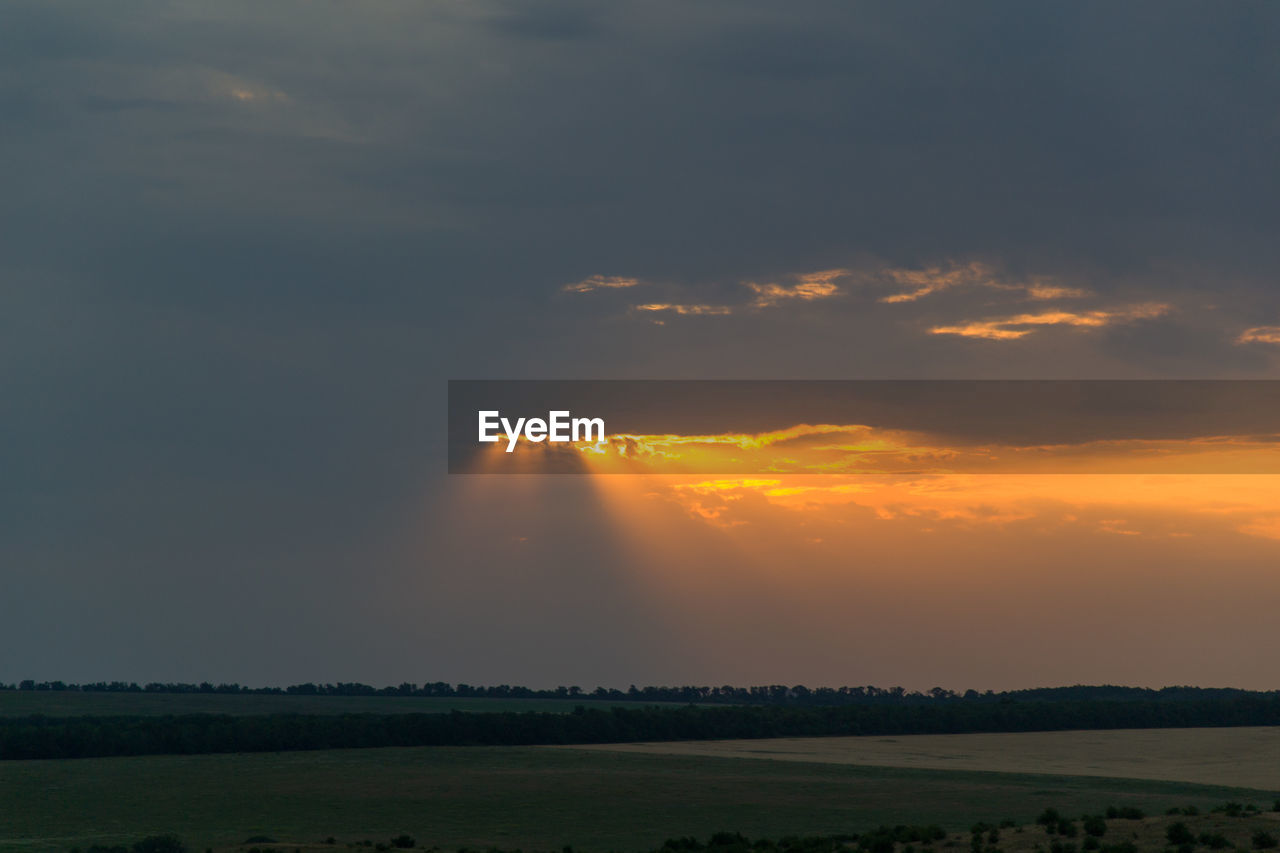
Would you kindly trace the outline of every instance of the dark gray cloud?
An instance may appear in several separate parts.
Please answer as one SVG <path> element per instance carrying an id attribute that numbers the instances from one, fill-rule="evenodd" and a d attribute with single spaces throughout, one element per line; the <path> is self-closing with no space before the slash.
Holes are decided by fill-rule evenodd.
<path id="1" fill-rule="evenodd" d="M 1280 13 L 1272 4 L 1132 3 L 708 3 L 537 4 L 143 3 L 128 8 L 46 1 L 6 4 L 0 29 L 0 355 L 1 564 L 14 580 L 0 644 L 0 677 L 289 679 L 293 663 L 315 678 L 429 677 L 450 662 L 463 680 L 518 679 L 494 655 L 424 644 L 466 621 L 441 601 L 428 631 L 362 654 L 368 624 L 335 626 L 329 616 L 357 591 L 367 614 L 402 598 L 405 576 L 463 599 L 479 593 L 449 562 L 390 550 L 442 487 L 447 377 L 1057 377 L 1274 375 L 1273 346 L 1234 342 L 1243 328 L 1280 323 L 1276 142 Z M 653 323 L 629 310 L 631 293 L 562 294 L 562 285 L 597 274 L 664 283 L 668 295 L 748 301 L 741 284 L 836 267 L 920 268 L 972 259 L 1090 289 L 1093 308 L 1161 300 L 1173 307 L 1167 317 L 1101 330 L 1047 329 L 1012 343 L 928 336 L 929 326 L 1016 314 L 1009 300 L 958 291 L 899 307 L 851 289 L 840 300 Z M 527 680 L 609 680 L 608 661 L 638 660 L 637 646 L 622 642 L 594 663 L 529 665 Z M 208 600 L 226 610 L 227 625 L 179 656 L 163 641 Z M 299 638 L 268 662 L 251 651 L 278 634 L 303 637 L 334 630 L 332 670 Z M 498 608 L 511 640 L 530 625 L 514 599 Z M 542 624 L 584 607 L 551 597 Z M 606 565 L 614 551 L 600 542 L 587 558 Z M 600 597 L 623 609 L 623 586 Z"/>

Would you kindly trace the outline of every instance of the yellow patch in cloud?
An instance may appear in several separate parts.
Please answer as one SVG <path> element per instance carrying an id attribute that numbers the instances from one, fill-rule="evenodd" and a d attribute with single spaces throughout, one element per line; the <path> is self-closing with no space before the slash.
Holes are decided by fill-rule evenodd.
<path id="1" fill-rule="evenodd" d="M 1039 327 L 1061 325 L 1082 328 L 1096 328 L 1143 319 L 1156 318 L 1169 312 L 1170 306 L 1160 303 L 1148 303 L 1121 309 L 1076 312 L 1059 310 L 1036 313 L 1028 313 L 965 323 L 956 325 L 934 327 L 929 330 L 930 334 L 940 335 L 945 334 L 991 340 L 1015 340 L 1029 335 Z"/>
<path id="2" fill-rule="evenodd" d="M 674 484 L 671 488 L 679 490 L 688 490 L 703 494 L 743 489 L 755 489 L 776 486 L 782 481 L 775 479 L 721 479 L 691 483 Z"/>
<path id="3" fill-rule="evenodd" d="M 1280 326 L 1260 326 L 1248 329 L 1241 333 L 1236 339 L 1239 344 L 1252 343 L 1280 344 Z"/>
<path id="4" fill-rule="evenodd" d="M 1272 515 L 1256 518 L 1237 527 L 1238 531 L 1246 535 L 1276 540 L 1280 540 L 1280 517 Z"/>
<path id="5" fill-rule="evenodd" d="M 223 72 L 208 72 L 205 84 L 213 98 L 225 98 L 245 104 L 254 103 L 258 104 L 289 101 L 289 97 L 285 92 L 241 77 Z"/>
<path id="6" fill-rule="evenodd" d="M 1035 300 L 1049 300 L 1067 298 L 1079 298 L 1089 295 L 1085 289 L 1059 286 L 1038 281 L 1034 281 L 1018 289 L 1024 289 L 1029 298 Z"/>
<path id="7" fill-rule="evenodd" d="M 601 289 L 621 289 L 634 287 L 640 284 L 639 279 L 629 277 L 593 275 L 585 279 L 564 285 L 562 290 L 566 292 L 583 293 Z"/>
<path id="8" fill-rule="evenodd" d="M 733 312 L 732 306 L 699 304 L 657 303 L 648 303 L 633 306 L 634 310 L 649 312 L 668 312 L 680 315 L 727 315 Z"/>

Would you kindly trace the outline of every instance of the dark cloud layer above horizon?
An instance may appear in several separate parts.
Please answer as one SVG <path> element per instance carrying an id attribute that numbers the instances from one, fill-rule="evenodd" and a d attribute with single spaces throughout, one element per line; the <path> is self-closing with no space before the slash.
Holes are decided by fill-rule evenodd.
<path id="1" fill-rule="evenodd" d="M 0 607 L 0 678 L 242 680 L 397 679 L 447 670 L 463 680 L 601 680 L 644 657 L 625 639 L 599 649 L 588 663 L 541 660 L 504 672 L 498 650 L 535 625 L 573 620 L 575 597 L 550 597 L 535 615 L 504 599 L 504 632 L 446 652 L 440 644 L 470 618 L 443 598 L 431 604 L 432 628 L 359 651 L 354 628 L 333 629 L 331 615 L 353 606 L 366 619 L 400 605 L 406 576 L 468 601 L 481 587 L 442 562 L 408 563 L 396 544 L 449 498 L 445 472 L 445 380 L 457 378 L 1273 378 L 1280 339 L 1279 175 L 1280 8 L 1264 2 L 896 3 L 535 3 L 146 2 L 126 5 L 44 1 L 7 3 L 0 12 L 0 389 L 0 561 L 9 591 Z M 598 577 L 600 613 L 625 611 L 631 587 Z M 227 613 L 227 623 L 173 644 L 194 611 Z M 581 552 L 607 567 L 612 544 L 591 539 Z M 595 277 L 638 284 L 565 290 Z M 662 656 L 632 672 L 662 677 Z"/>

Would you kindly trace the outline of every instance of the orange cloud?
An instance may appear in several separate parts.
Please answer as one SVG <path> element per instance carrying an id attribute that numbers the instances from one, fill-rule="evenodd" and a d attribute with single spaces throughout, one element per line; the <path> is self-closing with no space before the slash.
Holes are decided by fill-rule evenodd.
<path id="1" fill-rule="evenodd" d="M 908 290 L 881 298 L 880 302 L 891 303 L 912 302 L 934 293 L 964 284 L 979 283 L 991 276 L 991 270 L 981 263 L 972 262 L 962 266 L 953 266 L 948 271 L 936 266 L 920 270 L 900 269 L 887 269 L 882 272 L 894 284 L 909 288 Z"/>
<path id="2" fill-rule="evenodd" d="M 1114 438 L 1067 444 L 957 443 L 919 431 L 886 429 L 854 424 L 798 424 L 787 428 L 757 433 L 682 434 L 643 434 L 615 433 L 597 440 L 555 445 L 519 441 L 511 454 L 494 444 L 494 453 L 482 454 L 477 473 L 531 473 L 558 471 L 610 475 L 697 476 L 700 489 L 715 484 L 751 482 L 762 486 L 766 477 L 775 489 L 791 489 L 785 494 L 798 494 L 791 485 L 773 482 L 773 478 L 798 475 L 832 477 L 809 484 L 805 490 L 828 489 L 847 476 L 939 477 L 963 475 L 1221 475 L 1280 473 L 1280 435 L 1220 435 L 1183 438 Z"/>
<path id="3" fill-rule="evenodd" d="M 1059 285 L 1044 277 L 1035 277 L 1026 281 L 1007 281 L 1002 279 L 993 268 L 983 263 L 974 261 L 963 265 L 953 264 L 947 268 L 936 266 L 920 269 L 888 268 L 881 270 L 879 276 L 906 290 L 880 298 L 880 302 L 892 304 L 917 301 L 934 293 L 962 286 L 969 286 L 1022 293 L 1027 299 L 1046 300 L 1083 297 L 1089 294 L 1084 289 Z"/>
<path id="4" fill-rule="evenodd" d="M 1143 319 L 1158 317 L 1168 313 L 1170 306 L 1159 303 L 1147 303 L 1122 309 L 1075 312 L 1061 310 L 1036 313 L 1027 313 L 955 325 L 934 327 L 929 330 L 930 334 L 940 335 L 945 334 L 992 340 L 1015 340 L 1031 334 L 1037 327 L 1061 325 L 1083 328 L 1096 328 Z"/>
<path id="5" fill-rule="evenodd" d="M 789 286 L 772 283 L 761 284 L 753 282 L 743 282 L 744 286 L 753 291 L 757 295 L 751 306 L 758 308 L 773 307 L 786 300 L 810 301 L 832 297 L 839 293 L 839 288 L 834 284 L 834 280 L 850 275 L 848 269 L 833 269 L 799 275 L 797 284 Z"/>
<path id="6" fill-rule="evenodd" d="M 1012 293 L 1025 300 L 1042 301 L 1078 298 L 1090 295 L 1086 289 L 1061 285 L 1046 277 L 1032 277 L 1025 280 L 1008 280 L 984 263 L 974 262 L 928 267 L 922 269 L 884 268 L 871 273 L 843 267 L 789 275 L 790 283 L 745 281 L 739 283 L 754 295 L 747 303 L 711 303 L 674 301 L 655 302 L 632 305 L 631 310 L 701 316 L 734 314 L 743 309 L 759 310 L 779 307 L 789 303 L 801 303 L 833 298 L 843 292 L 837 281 L 847 279 L 860 283 L 899 288 L 900 292 L 879 297 L 879 302 L 891 304 L 914 302 L 934 293 L 963 286 Z M 1040 315 L 1020 315 L 1019 322 L 1024 325 L 1067 323 L 1078 325 L 1094 324 L 1105 313 L 1055 312 Z M 636 278 L 595 276 L 562 287 L 565 292 L 584 293 L 599 289 L 630 288 L 644 283 Z M 981 336 L 998 339 L 1011 339 L 1024 336 L 1028 331 L 988 328 Z M 956 330 L 955 334 L 975 334 Z"/>
<path id="7" fill-rule="evenodd" d="M 566 292 L 583 293 L 601 289 L 621 289 L 634 287 L 642 283 L 636 278 L 613 276 L 594 275 L 580 281 L 564 285 L 562 290 Z"/>
<path id="8" fill-rule="evenodd" d="M 689 480 L 670 475 L 617 479 L 612 491 L 622 490 L 681 507 L 689 516 L 718 528 L 765 531 L 780 541 L 809 540 L 816 532 L 829 539 L 858 541 L 869 525 L 889 523 L 936 532 L 947 526 L 955 530 L 1018 526 L 1030 535 L 1068 528 L 1109 536 L 1171 540 L 1221 534 L 1280 541 L 1280 477 L 1252 475 L 1200 475 L 1056 474 L 1050 475 L 950 474 L 909 477 L 880 475 L 822 476 L 787 474 L 772 478 L 733 478 Z"/>
<path id="9" fill-rule="evenodd" d="M 938 476 L 965 473 L 986 475 L 1127 474 L 1222 474 L 1280 472 L 1280 446 L 1275 435 L 1232 435 L 1169 439 L 1122 438 L 1066 444 L 951 443 L 922 432 L 876 428 L 855 424 L 798 424 L 788 428 L 758 433 L 682 434 L 612 434 L 602 439 L 555 446 L 518 442 L 514 453 L 496 452 L 488 458 L 489 471 L 530 471 L 571 461 L 570 469 L 597 474 L 696 475 L 702 484 L 731 482 L 724 477 L 776 477 L 786 475 L 855 475 Z"/>

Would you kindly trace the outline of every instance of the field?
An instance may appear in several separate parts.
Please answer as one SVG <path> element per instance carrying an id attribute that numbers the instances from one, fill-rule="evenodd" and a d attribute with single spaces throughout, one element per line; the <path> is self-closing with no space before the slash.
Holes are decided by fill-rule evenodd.
<path id="1" fill-rule="evenodd" d="M 916 768 L 1048 773 L 1123 778 L 1141 778 L 1248 787 L 1280 792 L 1280 727 L 1234 727 L 1222 728 L 1164 729 L 896 736 L 892 737 L 846 737 L 614 744 L 586 748 L 632 753 L 767 759 L 790 761 Z"/>
<path id="2" fill-rule="evenodd" d="M 0 851 L 66 850 L 94 843 L 128 843 L 150 834 L 175 831 L 194 850 L 231 851 L 253 835 L 271 836 L 288 853 L 334 836 L 339 846 L 409 833 L 423 846 L 552 850 L 567 844 L 589 851 L 649 849 L 669 837 L 732 830 L 755 836 L 852 832 L 887 824 L 936 822 L 957 830 L 979 820 L 1028 822 L 1049 805 L 1067 814 L 1099 811 L 1109 805 L 1135 805 L 1155 814 L 1170 806 L 1196 805 L 1202 810 L 1230 799 L 1270 808 L 1274 793 L 1163 781 L 857 766 L 832 763 L 628 753 L 541 747 L 461 747 L 0 762 Z"/>
<path id="3" fill-rule="evenodd" d="M 501 699 L 480 698 L 255 694 L 150 693 L 0 690 L 0 716 L 22 716 L 40 714 L 52 716 L 105 715 L 155 715 L 200 713 L 242 715 L 290 713 L 322 714 L 369 713 L 376 714 L 447 713 L 453 710 L 489 712 L 518 711 L 571 712 L 576 704 L 586 704 L 592 707 L 644 707 L 662 704 L 649 702 L 602 702 L 531 698 Z"/>

